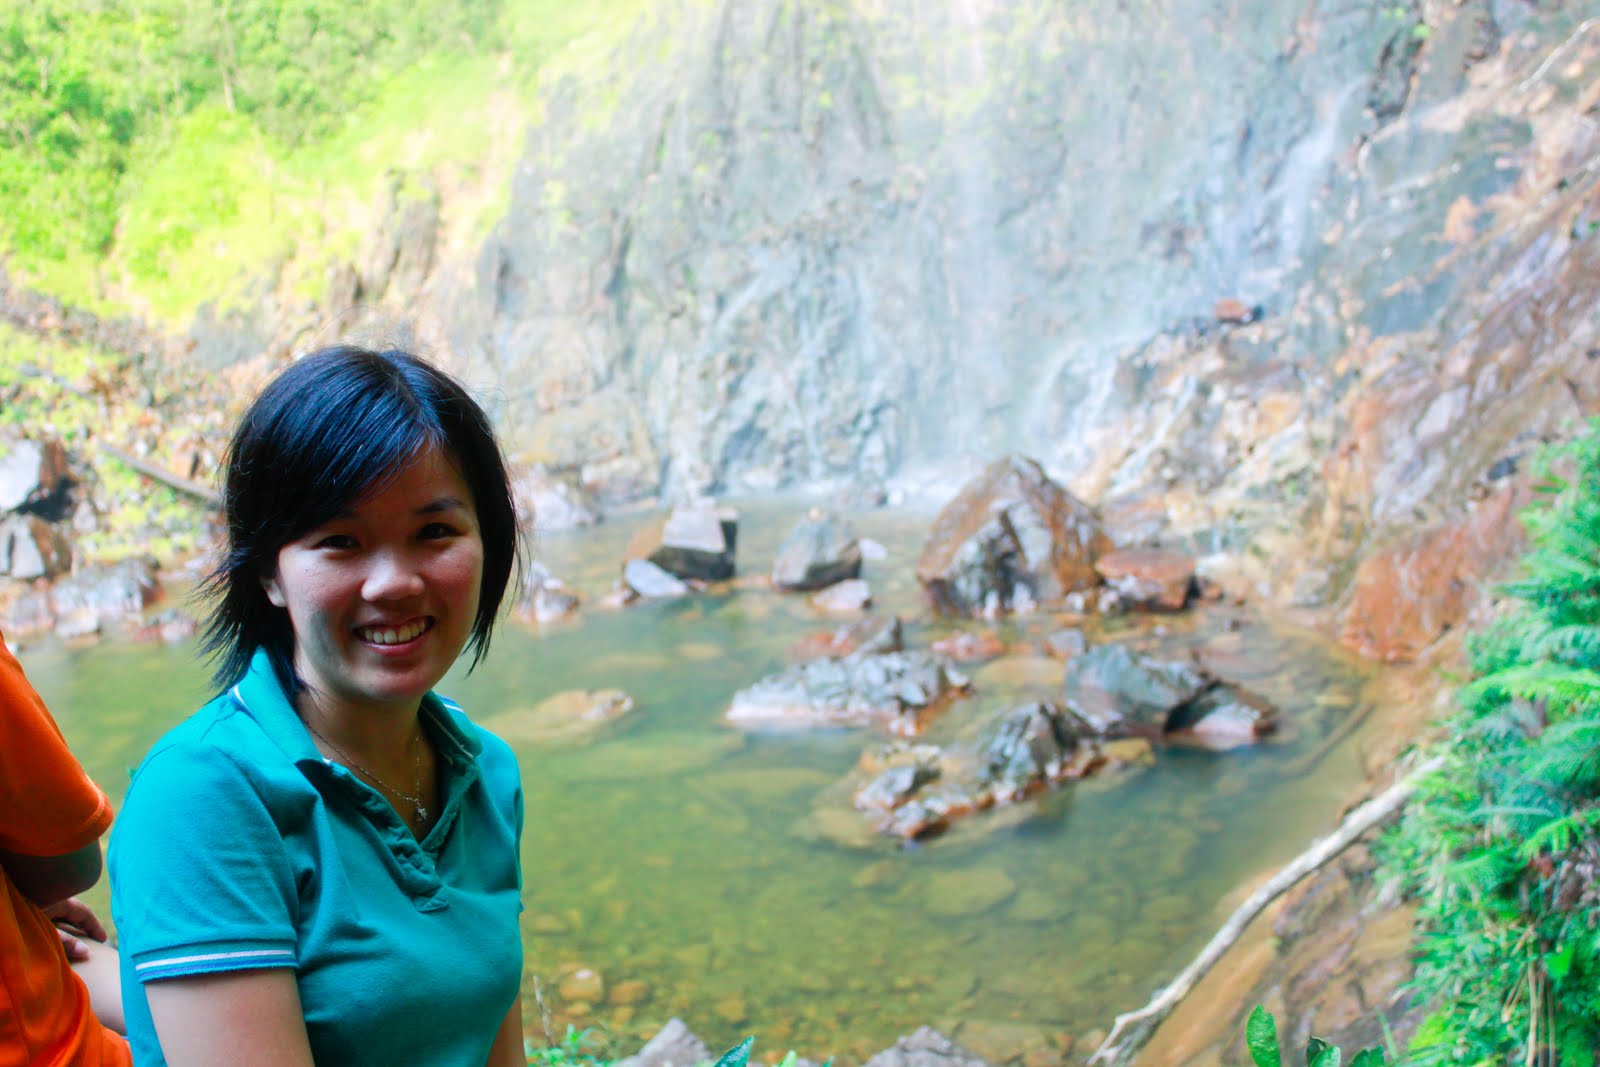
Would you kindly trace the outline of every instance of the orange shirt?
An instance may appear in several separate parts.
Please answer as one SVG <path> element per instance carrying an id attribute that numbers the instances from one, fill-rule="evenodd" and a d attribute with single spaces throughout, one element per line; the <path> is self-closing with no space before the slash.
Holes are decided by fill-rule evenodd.
<path id="1" fill-rule="evenodd" d="M 127 1042 L 99 1025 L 91 1010 L 87 989 L 70 968 L 54 926 L 0 869 L 0 1067 L 124 1067 L 132 1062 Z M 30 856 L 58 856 L 73 852 L 98 839 L 113 820 L 109 802 L 71 755 L 58 728 L 0 636 L 0 849 Z"/>

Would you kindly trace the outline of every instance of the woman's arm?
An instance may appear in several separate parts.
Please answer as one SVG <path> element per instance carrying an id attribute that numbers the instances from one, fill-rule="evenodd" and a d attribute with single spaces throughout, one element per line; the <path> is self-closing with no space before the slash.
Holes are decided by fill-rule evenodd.
<path id="1" fill-rule="evenodd" d="M 285 968 L 217 973 L 152 981 L 144 986 L 154 1027 L 169 1067 L 221 1067 L 245 1063 L 257 1067 L 314 1067 L 293 970 Z"/>
<path id="2" fill-rule="evenodd" d="M 486 1067 L 526 1067 L 527 1063 L 522 1024 L 522 1007 L 520 993 L 502 1022 L 490 1051 Z"/>

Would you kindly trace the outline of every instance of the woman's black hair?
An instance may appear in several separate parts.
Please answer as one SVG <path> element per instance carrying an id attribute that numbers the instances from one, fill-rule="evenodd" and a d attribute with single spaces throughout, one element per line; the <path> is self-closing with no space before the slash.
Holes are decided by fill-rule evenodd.
<path id="1" fill-rule="evenodd" d="M 505 589 L 518 562 L 519 546 L 515 510 L 505 465 L 487 416 L 456 380 L 410 353 L 339 346 L 322 349 L 297 361 L 271 382 L 245 413 L 230 445 L 224 475 L 225 554 L 203 589 L 214 598 L 202 647 L 215 662 L 214 681 L 225 690 L 245 675 L 256 648 L 265 650 L 286 693 L 296 697 L 304 686 L 293 669 L 294 635 L 287 611 L 271 605 L 261 581 L 275 572 L 279 551 L 288 543 L 335 517 L 393 477 L 406 462 L 431 446 L 439 448 L 457 467 L 472 493 L 484 555 L 479 604 L 468 643 L 475 667 L 486 652 Z"/>

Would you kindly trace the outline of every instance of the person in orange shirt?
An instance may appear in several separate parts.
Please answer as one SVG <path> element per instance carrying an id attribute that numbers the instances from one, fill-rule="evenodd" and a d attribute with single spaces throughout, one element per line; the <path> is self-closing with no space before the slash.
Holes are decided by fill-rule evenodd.
<path id="1" fill-rule="evenodd" d="M 121 1012 L 117 957 L 93 913 L 72 897 L 95 884 L 103 868 L 98 840 L 112 822 L 110 802 L 71 755 L 58 728 L 0 634 L 0 1067 L 128 1067 L 132 1061 L 128 1042 L 112 1027 L 120 1027 Z M 56 921 L 74 928 L 81 937 L 57 928 Z"/>

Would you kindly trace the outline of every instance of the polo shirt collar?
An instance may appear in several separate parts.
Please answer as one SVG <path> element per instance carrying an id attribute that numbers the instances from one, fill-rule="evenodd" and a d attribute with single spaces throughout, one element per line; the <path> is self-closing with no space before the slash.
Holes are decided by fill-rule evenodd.
<path id="1" fill-rule="evenodd" d="M 293 763 L 321 765 L 325 762 L 305 724 L 284 692 L 265 649 L 257 649 L 244 676 L 230 691 L 234 699 L 257 723 L 272 743 Z M 457 771 L 475 762 L 482 749 L 481 740 L 472 733 L 462 729 L 441 698 L 431 691 L 422 698 L 421 712 L 431 727 L 441 754 Z"/>

